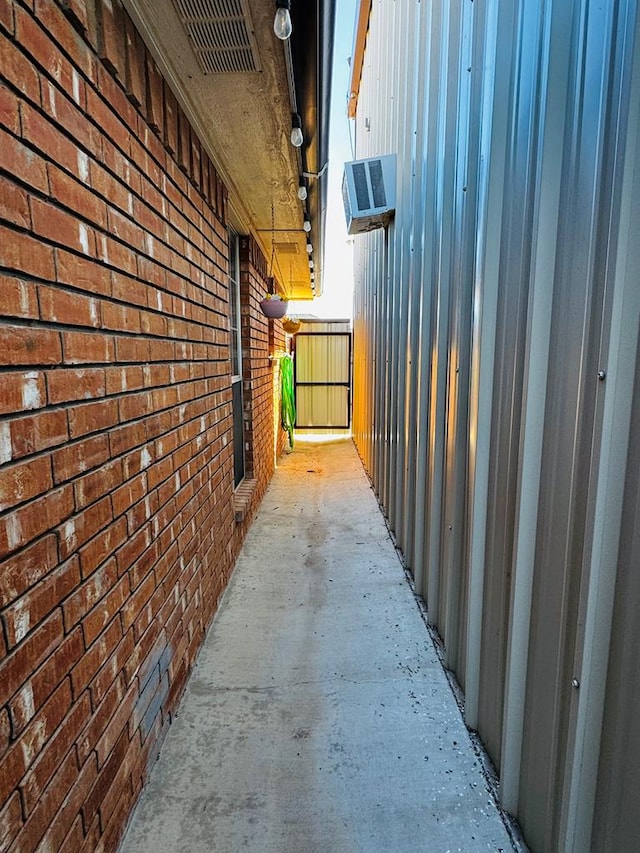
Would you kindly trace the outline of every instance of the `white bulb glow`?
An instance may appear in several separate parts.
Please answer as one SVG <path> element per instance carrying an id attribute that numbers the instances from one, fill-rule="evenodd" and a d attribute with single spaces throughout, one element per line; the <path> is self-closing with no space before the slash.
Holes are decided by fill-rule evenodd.
<path id="1" fill-rule="evenodd" d="M 292 30 L 292 25 L 290 13 L 288 8 L 284 7 L 285 8 L 277 8 L 274 21 L 274 32 L 277 37 L 282 40 L 286 40 L 291 36 Z"/>
<path id="2" fill-rule="evenodd" d="M 301 201 L 305 201 L 307 199 L 308 195 L 307 189 L 305 185 L 301 185 L 298 190 L 298 197 Z"/>
<path id="3" fill-rule="evenodd" d="M 309 219 L 305 218 L 303 224 L 303 228 L 306 233 L 310 232 L 311 228 L 311 223 Z"/>
<path id="4" fill-rule="evenodd" d="M 294 147 L 301 147 L 303 142 L 303 135 L 301 127 L 293 127 L 291 133 L 291 142 Z"/>
<path id="5" fill-rule="evenodd" d="M 314 268 L 314 263 L 313 259 L 309 259 L 309 268 L 312 269 Z"/>
<path id="6" fill-rule="evenodd" d="M 309 241 L 306 245 L 306 250 L 308 254 L 311 254 L 313 250 L 313 247 L 311 243 Z"/>

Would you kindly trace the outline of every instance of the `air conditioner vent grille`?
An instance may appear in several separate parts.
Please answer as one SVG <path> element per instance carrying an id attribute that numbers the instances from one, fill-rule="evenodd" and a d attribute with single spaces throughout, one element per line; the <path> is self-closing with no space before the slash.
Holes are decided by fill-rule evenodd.
<path id="1" fill-rule="evenodd" d="M 258 52 L 247 0 L 175 0 L 177 12 L 191 43 L 195 55 L 204 73 L 247 73 L 261 70 Z"/>
<path id="2" fill-rule="evenodd" d="M 375 208 L 382 207 L 386 207 L 387 202 L 386 197 L 383 176 L 382 165 L 380 159 L 370 161 L 369 170 L 373 196 L 373 203 L 371 206 Z"/>
<path id="3" fill-rule="evenodd" d="M 367 180 L 366 167 L 364 163 L 356 163 L 353 168 L 353 176 L 358 209 L 363 210 L 367 209 L 373 206 L 370 200 L 368 183 Z"/>
<path id="4" fill-rule="evenodd" d="M 343 198 L 349 234 L 357 234 L 384 227 L 392 220 L 395 211 L 396 155 L 392 154 L 346 163 L 343 182 Z"/>

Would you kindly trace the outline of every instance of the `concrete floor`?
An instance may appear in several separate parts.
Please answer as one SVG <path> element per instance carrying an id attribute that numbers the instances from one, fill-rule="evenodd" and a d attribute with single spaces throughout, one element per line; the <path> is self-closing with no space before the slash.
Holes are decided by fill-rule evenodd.
<path id="1" fill-rule="evenodd" d="M 239 850 L 260 853 L 471 853 L 514 850 L 488 789 L 481 768 L 352 442 L 319 445 L 301 444 L 282 461 L 246 541 L 227 592 L 204 645 L 177 716 L 121 846 L 121 853 L 234 853 Z"/>

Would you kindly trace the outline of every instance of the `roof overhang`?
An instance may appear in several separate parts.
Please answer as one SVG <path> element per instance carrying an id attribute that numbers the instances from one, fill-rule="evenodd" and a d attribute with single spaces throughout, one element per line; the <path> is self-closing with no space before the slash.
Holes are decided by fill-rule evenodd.
<path id="1" fill-rule="evenodd" d="M 316 296 L 321 294 L 326 210 L 330 84 L 335 0 L 292 0 L 293 33 L 289 41 L 280 41 L 273 32 L 275 3 L 262 0 L 236 0 L 232 3 L 208 0 L 122 0 L 227 187 L 230 225 L 241 233 L 252 233 L 260 244 L 280 290 L 293 300 L 313 298 L 307 242 L 312 242 Z M 229 32 L 232 43 L 238 26 L 244 27 L 247 49 L 232 56 L 232 45 L 220 43 L 216 33 L 197 17 L 205 10 L 228 9 L 230 4 L 237 7 L 238 18 L 220 31 Z M 304 143 L 297 149 L 290 142 L 292 112 L 301 115 Z M 309 198 L 303 203 L 298 197 L 299 180 L 305 172 Z M 305 212 L 311 223 L 309 235 L 302 229 Z M 185 10 L 193 9 L 191 23 L 185 23 Z"/>
<path id="2" fill-rule="evenodd" d="M 356 114 L 365 49 L 371 11 L 372 0 L 359 0 L 358 5 L 354 43 L 351 64 L 351 73 L 349 86 L 348 117 L 355 118 Z"/>

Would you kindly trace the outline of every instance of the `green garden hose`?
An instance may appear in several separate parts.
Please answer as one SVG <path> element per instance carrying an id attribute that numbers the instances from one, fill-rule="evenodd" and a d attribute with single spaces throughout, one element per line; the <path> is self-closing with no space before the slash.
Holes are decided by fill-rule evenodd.
<path id="1" fill-rule="evenodd" d="M 291 449 L 294 445 L 294 431 L 296 416 L 293 374 L 293 358 L 289 355 L 284 355 L 280 358 L 281 396 L 281 421 L 283 429 L 288 433 Z"/>

